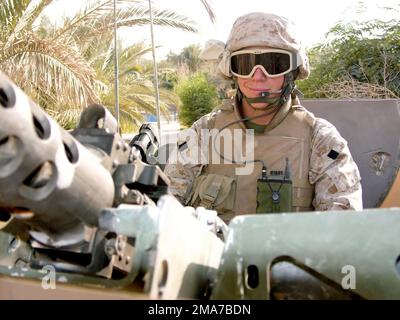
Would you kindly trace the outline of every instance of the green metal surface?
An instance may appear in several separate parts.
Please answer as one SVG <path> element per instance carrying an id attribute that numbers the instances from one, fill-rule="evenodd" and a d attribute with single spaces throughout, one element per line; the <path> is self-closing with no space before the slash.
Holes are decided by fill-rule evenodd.
<path id="1" fill-rule="evenodd" d="M 127 276 L 119 280 L 107 279 L 100 276 L 61 272 L 57 272 L 57 281 L 70 284 L 76 284 L 89 287 L 120 288 L 130 285 L 136 278 L 140 271 L 148 267 L 149 259 L 148 257 L 155 248 L 158 234 L 158 213 L 156 207 L 142 206 L 122 206 L 117 219 L 113 213 L 118 209 L 108 209 L 104 211 L 102 223 L 112 231 L 135 238 L 136 240 L 134 262 L 130 271 Z M 14 251 L 10 250 L 10 242 L 16 238 L 13 235 L 0 231 L 0 275 L 6 275 L 14 277 L 20 277 L 41 280 L 46 275 L 46 271 L 33 269 L 29 268 L 31 250 L 24 242 Z M 26 263 L 18 265 L 14 263 L 21 258 Z M 129 210 L 129 208 L 137 208 L 137 210 Z"/>
<path id="2" fill-rule="evenodd" d="M 395 240 L 400 232 L 400 208 L 374 209 L 359 212 L 317 212 L 297 214 L 277 214 L 240 216 L 231 221 L 230 229 L 219 269 L 215 280 L 212 299 L 271 299 L 271 267 L 276 260 L 291 259 L 340 286 L 346 275 L 343 271 L 346 266 L 355 267 L 355 287 L 352 292 L 366 299 L 400 299 L 400 270 L 399 266 L 400 246 Z M 249 271 L 252 268 L 258 271 L 256 285 L 249 283 Z"/>
<path id="3" fill-rule="evenodd" d="M 121 205 L 117 208 L 103 209 L 99 219 L 99 228 L 134 239 L 134 253 L 131 257 L 132 263 L 125 277 L 121 279 L 107 279 L 103 275 L 86 273 L 56 271 L 55 280 L 58 284 L 66 284 L 89 288 L 105 288 L 122 290 L 121 293 L 144 293 L 153 299 L 203 298 L 207 292 L 207 287 L 214 277 L 223 249 L 223 242 L 193 215 L 194 209 L 182 206 L 173 196 L 163 196 L 158 202 L 157 206 Z M 26 242 L 18 240 L 14 235 L 0 231 L 0 277 L 11 277 L 17 279 L 37 280 L 41 281 L 47 274 L 47 270 L 35 269 L 31 266 L 35 250 Z M 133 286 L 135 281 L 139 287 Z M 48 265 L 53 264 L 50 259 Z"/>

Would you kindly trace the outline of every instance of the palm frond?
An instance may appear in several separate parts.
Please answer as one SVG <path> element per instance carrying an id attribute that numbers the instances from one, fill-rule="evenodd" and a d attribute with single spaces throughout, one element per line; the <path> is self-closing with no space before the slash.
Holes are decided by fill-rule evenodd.
<path id="1" fill-rule="evenodd" d="M 103 64 L 101 70 L 104 71 L 107 69 L 109 69 L 111 64 L 113 60 L 113 58 L 115 54 L 114 42 L 113 39 L 110 43 L 106 52 Z"/>
<path id="2" fill-rule="evenodd" d="M 148 46 L 142 43 L 137 43 L 121 50 L 122 45 L 118 45 L 119 77 L 120 79 L 125 78 L 128 74 L 136 73 L 142 69 L 140 65 L 140 60 L 143 55 L 151 51 L 151 47 Z M 113 41 L 110 41 L 110 44 L 104 57 L 104 60 L 101 69 L 104 74 L 104 76 L 109 78 L 114 76 L 114 62 L 113 60 L 115 51 Z"/>
<path id="3" fill-rule="evenodd" d="M 19 18 L 12 32 L 10 33 L 8 38 L 4 45 L 5 48 L 9 47 L 17 38 L 23 36 L 27 32 L 32 32 L 32 24 L 36 19 L 42 12 L 44 8 L 52 2 L 52 0 L 40 0 L 42 1 L 35 6 L 30 8 L 28 6 Z"/>
<path id="4" fill-rule="evenodd" d="M 91 38 L 101 36 L 107 34 L 113 36 L 110 32 L 114 26 L 114 14 L 111 5 L 111 1 L 105 1 L 96 6 L 82 12 L 73 21 L 69 22 L 56 34 L 54 38 L 58 38 L 65 35 L 71 36 L 81 43 L 87 42 Z M 150 24 L 150 20 L 148 8 L 141 6 L 135 2 L 133 7 L 131 2 L 129 6 L 119 6 L 116 13 L 116 21 L 117 27 L 124 27 L 141 26 Z M 165 10 L 153 9 L 153 21 L 155 25 L 177 28 L 183 30 L 191 32 L 197 32 L 195 22 L 170 10 Z"/>
<path id="5" fill-rule="evenodd" d="M 147 53 L 151 52 L 152 48 L 149 46 L 143 43 L 137 43 L 135 44 L 130 46 L 126 48 L 121 52 L 120 56 L 120 60 L 119 60 L 122 65 L 129 65 L 137 62 L 141 57 Z M 158 46 L 155 47 L 158 48 Z"/>
<path id="6" fill-rule="evenodd" d="M 187 31 L 193 32 L 197 32 L 197 29 L 195 27 L 196 23 L 193 21 L 170 10 L 152 8 L 153 20 L 154 25 L 166 26 L 176 28 Z M 123 12 L 119 15 L 118 26 L 141 26 L 145 25 L 150 24 L 150 13 L 148 9 L 143 7 L 136 7 Z M 111 22 L 111 14 L 109 18 Z"/>
<path id="7" fill-rule="evenodd" d="M 43 10 L 53 2 L 53 0 L 42 0 L 30 11 L 29 15 L 29 19 L 27 19 L 26 23 L 26 27 L 30 29 L 32 28 L 33 21 L 34 23 L 38 17 L 42 14 Z"/>
<path id="8" fill-rule="evenodd" d="M 81 25 L 90 24 L 94 21 L 106 10 L 110 10 L 110 0 L 105 0 L 101 1 L 92 1 L 82 10 L 75 15 L 72 20 L 64 20 L 64 26 L 58 30 L 58 32 L 54 35 L 54 39 L 60 38 L 65 35 L 69 35 L 73 30 Z"/>
<path id="9" fill-rule="evenodd" d="M 3 43 L 6 43 L 8 38 L 12 35 L 20 19 L 23 15 L 32 1 L 30 0 L 2 0 L 0 7 L 0 11 L 1 39 Z"/>
<path id="10" fill-rule="evenodd" d="M 215 23 L 216 21 L 216 17 L 214 12 L 207 0 L 200 0 L 203 5 L 205 8 L 209 16 L 212 23 Z"/>
<path id="11" fill-rule="evenodd" d="M 95 73 L 82 58 L 77 51 L 72 48 L 61 43 L 37 38 L 32 33 L 23 40 L 14 44 L 11 50 L 6 51 L 0 57 L 0 68 L 25 90 L 32 91 L 36 90 L 36 87 L 43 87 L 42 91 L 46 91 L 51 93 L 57 97 L 61 103 L 84 107 L 89 103 L 98 100 L 97 96 L 93 88 Z"/>
<path id="12" fill-rule="evenodd" d="M 125 133 L 129 133 L 136 132 L 139 128 L 141 124 L 144 120 L 144 116 L 139 112 L 130 112 L 123 110 L 120 113 L 120 127 L 122 132 Z"/>
<path id="13" fill-rule="evenodd" d="M 62 109 L 64 110 L 55 109 L 50 109 L 46 110 L 49 115 L 61 126 L 65 129 L 68 130 L 76 128 L 76 126 L 78 122 L 81 115 L 82 111 L 81 109 L 71 108 L 67 109 Z"/>
<path id="14" fill-rule="evenodd" d="M 129 113 L 134 114 L 140 110 L 141 113 L 147 113 L 156 114 L 156 103 L 154 95 L 154 90 L 152 87 L 146 86 L 139 84 L 134 85 L 125 85 L 120 88 L 120 95 L 119 104 L 120 110 L 124 110 Z M 109 93 L 101 97 L 101 103 L 106 106 L 110 108 L 114 106 L 115 97 L 113 92 L 109 92 Z M 166 103 L 166 99 L 160 100 L 160 108 L 162 113 L 168 118 L 168 104 Z M 164 93 L 166 97 L 168 93 Z"/>

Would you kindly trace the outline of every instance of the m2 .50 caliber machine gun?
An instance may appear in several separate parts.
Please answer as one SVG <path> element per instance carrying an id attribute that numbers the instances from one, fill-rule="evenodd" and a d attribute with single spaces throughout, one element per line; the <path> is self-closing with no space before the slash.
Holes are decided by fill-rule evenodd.
<path id="1" fill-rule="evenodd" d="M 4 277 L 5 275 L 21 279 L 43 279 L 51 269 L 54 273 L 54 280 L 58 285 L 55 295 L 62 299 L 72 289 L 67 285 L 72 285 L 119 288 L 128 298 L 148 296 L 152 298 L 199 298 L 207 294 L 207 288 L 218 265 L 223 247 L 222 241 L 208 230 L 218 228 L 216 212 L 203 209 L 184 208 L 173 196 L 168 195 L 168 179 L 158 165 L 151 164 L 158 149 L 157 135 L 151 125 L 143 125 L 138 134 L 128 145 L 118 133 L 116 121 L 105 107 L 98 105 L 92 105 L 83 111 L 77 128 L 70 133 L 66 132 L 4 75 L 0 75 L 0 280 L 4 282 L 0 287 L 0 297 L 23 297 L 30 292 L 35 298 L 47 295 L 38 281 L 21 284 Z M 208 224 L 206 228 L 195 218 L 207 216 Z M 98 295 L 101 293 L 84 291 L 86 295 Z M 183 285 L 185 276 L 191 279 L 190 283 Z M 107 298 L 107 294 L 102 292 L 100 297 Z M 66 290 L 59 289 L 63 283 Z"/>
<path id="2" fill-rule="evenodd" d="M 360 212 L 258 214 L 235 217 L 231 222 L 222 242 L 218 233 L 225 228 L 215 211 L 182 206 L 168 191 L 168 178 L 154 162 L 158 154 L 157 136 L 149 125 L 143 125 L 137 136 L 128 145 L 118 133 L 116 121 L 104 107 L 96 104 L 84 110 L 77 128 L 70 133 L 61 128 L 5 76 L 0 75 L 0 298 L 76 298 L 86 298 L 220 299 L 400 299 L 400 250 L 395 240 L 400 232 L 400 209 L 368 209 Z"/>

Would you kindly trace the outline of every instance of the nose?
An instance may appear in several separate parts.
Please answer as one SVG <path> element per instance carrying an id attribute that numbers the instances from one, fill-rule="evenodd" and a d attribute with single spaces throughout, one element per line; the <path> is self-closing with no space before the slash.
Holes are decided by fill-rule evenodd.
<path id="1" fill-rule="evenodd" d="M 256 67 L 256 69 L 252 77 L 253 80 L 258 81 L 262 81 L 267 79 L 268 78 L 260 67 Z"/>

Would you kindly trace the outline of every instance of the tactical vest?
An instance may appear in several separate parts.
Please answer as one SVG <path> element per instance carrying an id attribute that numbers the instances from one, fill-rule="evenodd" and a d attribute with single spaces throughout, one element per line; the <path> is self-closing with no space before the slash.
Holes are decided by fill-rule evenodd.
<path id="1" fill-rule="evenodd" d="M 257 179 L 261 177 L 262 164 L 259 159 L 266 165 L 269 172 L 284 170 L 286 156 L 289 160 L 293 184 L 293 203 L 292 212 L 313 211 L 312 202 L 315 188 L 310 184 L 308 179 L 312 132 L 315 121 L 314 115 L 298 104 L 292 105 L 291 101 L 280 109 L 280 110 L 267 127 L 266 133 L 254 133 L 254 168 L 250 174 L 242 175 L 235 175 L 235 169 L 245 165 L 235 164 L 219 164 L 209 164 L 203 167 L 201 173 L 195 181 L 189 201 L 190 205 L 207 207 L 217 210 L 221 218 L 227 222 L 237 215 L 256 213 L 257 197 Z M 231 101 L 214 113 L 207 126 L 219 129 L 241 117 Z M 230 126 L 225 130 L 232 130 L 237 129 L 246 130 L 244 123 L 240 122 Z M 210 142 L 209 156 L 212 153 Z M 223 155 L 223 146 L 221 150 Z"/>

